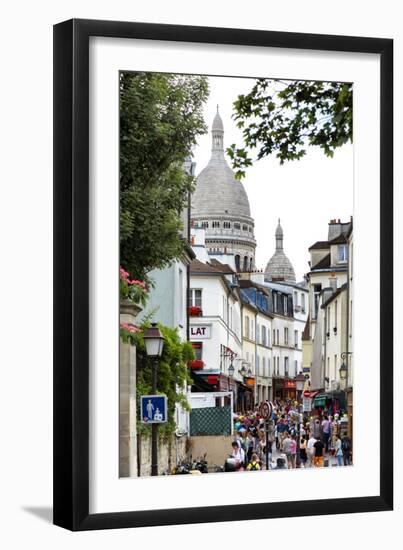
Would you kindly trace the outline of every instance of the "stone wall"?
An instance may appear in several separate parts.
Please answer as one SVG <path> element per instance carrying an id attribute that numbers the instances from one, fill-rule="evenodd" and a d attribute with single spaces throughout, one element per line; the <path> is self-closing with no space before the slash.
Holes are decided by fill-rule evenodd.
<path id="1" fill-rule="evenodd" d="M 176 465 L 178 461 L 186 459 L 187 453 L 187 442 L 188 438 L 186 436 L 178 437 L 174 435 L 168 440 L 159 440 L 158 445 L 158 474 L 161 475 L 165 473 L 169 473 Z M 151 436 L 147 436 L 138 434 L 139 448 L 139 452 L 140 476 L 151 476 Z"/>
<path id="2" fill-rule="evenodd" d="M 213 469 L 216 466 L 223 466 L 226 459 L 232 451 L 231 444 L 235 436 L 216 436 L 195 436 L 189 437 L 189 442 L 188 446 L 189 450 L 189 455 L 192 455 L 193 459 L 201 457 L 206 453 L 206 458 L 209 469 Z"/>

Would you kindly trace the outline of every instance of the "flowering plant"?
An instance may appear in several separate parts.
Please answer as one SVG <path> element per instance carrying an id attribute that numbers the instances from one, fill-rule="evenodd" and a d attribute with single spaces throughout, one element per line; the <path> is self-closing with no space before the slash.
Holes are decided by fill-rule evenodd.
<path id="1" fill-rule="evenodd" d="M 140 280 L 130 279 L 129 273 L 125 271 L 123 267 L 120 267 L 120 299 L 126 299 L 138 304 L 145 305 L 147 300 L 148 293 L 148 289 L 145 282 Z"/>
<path id="2" fill-rule="evenodd" d="M 120 323 L 120 336 L 125 343 L 129 343 L 133 345 L 137 344 L 137 336 L 141 331 L 140 327 L 131 323 L 121 322 Z"/>

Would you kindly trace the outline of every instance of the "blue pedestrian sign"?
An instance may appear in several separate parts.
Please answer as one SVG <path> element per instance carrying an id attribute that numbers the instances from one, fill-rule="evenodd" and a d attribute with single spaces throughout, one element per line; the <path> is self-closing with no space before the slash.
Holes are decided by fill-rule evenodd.
<path id="1" fill-rule="evenodd" d="M 146 424 L 161 423 L 167 423 L 167 397 L 164 395 L 142 395 L 141 398 L 141 422 Z"/>

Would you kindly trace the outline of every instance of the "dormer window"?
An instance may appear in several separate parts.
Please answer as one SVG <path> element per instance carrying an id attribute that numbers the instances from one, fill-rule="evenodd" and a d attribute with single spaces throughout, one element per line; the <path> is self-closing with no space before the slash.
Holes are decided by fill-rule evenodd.
<path id="1" fill-rule="evenodd" d="M 341 263 L 346 263 L 347 261 L 347 255 L 348 253 L 347 248 L 347 244 L 340 244 L 342 245 L 338 245 L 338 262 Z"/>

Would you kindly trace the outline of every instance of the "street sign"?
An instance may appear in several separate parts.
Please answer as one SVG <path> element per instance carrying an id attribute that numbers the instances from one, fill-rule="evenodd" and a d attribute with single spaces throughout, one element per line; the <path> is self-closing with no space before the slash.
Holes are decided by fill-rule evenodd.
<path id="1" fill-rule="evenodd" d="M 312 409 L 312 399 L 309 397 L 305 397 L 305 394 L 303 397 L 303 412 L 310 412 Z"/>
<path id="2" fill-rule="evenodd" d="M 265 419 L 265 420 L 271 417 L 273 410 L 273 406 L 271 402 L 263 402 L 260 408 L 260 413 L 263 419 Z"/>
<path id="3" fill-rule="evenodd" d="M 141 401 L 141 422 L 146 424 L 167 423 L 167 397 L 164 395 L 144 395 L 140 397 Z"/>

